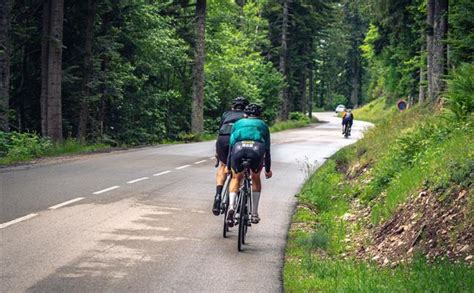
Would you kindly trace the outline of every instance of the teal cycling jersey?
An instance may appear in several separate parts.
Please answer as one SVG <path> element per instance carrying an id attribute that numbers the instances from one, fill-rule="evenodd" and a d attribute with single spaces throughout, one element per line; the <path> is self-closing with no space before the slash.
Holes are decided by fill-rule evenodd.
<path id="1" fill-rule="evenodd" d="M 230 146 L 232 146 L 236 143 L 242 141 L 256 141 L 261 142 L 265 144 L 265 150 L 270 150 L 270 132 L 268 127 L 265 122 L 260 119 L 256 118 L 244 118 L 237 121 L 233 126 L 230 139 Z"/>

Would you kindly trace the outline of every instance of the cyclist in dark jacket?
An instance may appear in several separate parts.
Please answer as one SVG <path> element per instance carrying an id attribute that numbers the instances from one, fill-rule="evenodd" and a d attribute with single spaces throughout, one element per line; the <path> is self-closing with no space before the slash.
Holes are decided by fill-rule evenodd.
<path id="1" fill-rule="evenodd" d="M 342 117 L 342 134 L 344 134 L 346 125 L 348 126 L 348 130 L 350 134 L 350 130 L 353 124 L 354 115 L 353 114 L 350 108 L 348 110 L 343 112 Z"/>
<path id="2" fill-rule="evenodd" d="M 216 141 L 216 155 L 220 162 L 220 164 L 216 176 L 216 194 L 214 198 L 212 213 L 217 216 L 221 213 L 220 212 L 221 195 L 226 176 L 225 168 L 227 164 L 227 160 L 229 149 L 229 141 L 233 124 L 245 116 L 244 108 L 249 104 L 247 99 L 243 97 L 236 97 L 232 103 L 232 109 L 224 113 L 221 118 L 218 137 Z"/>

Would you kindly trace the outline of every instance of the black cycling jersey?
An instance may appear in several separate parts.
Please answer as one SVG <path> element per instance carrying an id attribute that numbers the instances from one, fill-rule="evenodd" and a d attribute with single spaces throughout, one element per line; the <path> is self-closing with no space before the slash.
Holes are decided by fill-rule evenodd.
<path id="1" fill-rule="evenodd" d="M 245 113 L 242 111 L 235 110 L 231 110 L 226 112 L 222 115 L 221 120 L 219 127 L 219 135 L 230 135 L 231 133 L 232 127 L 235 122 L 242 118 L 243 118 Z"/>

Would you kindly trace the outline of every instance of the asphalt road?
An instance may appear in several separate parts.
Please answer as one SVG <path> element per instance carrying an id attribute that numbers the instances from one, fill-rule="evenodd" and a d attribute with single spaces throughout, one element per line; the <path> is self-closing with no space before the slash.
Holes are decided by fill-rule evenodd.
<path id="1" fill-rule="evenodd" d="M 307 175 L 307 170 L 316 168 L 329 156 L 342 147 L 355 142 L 369 124 L 355 121 L 352 138 L 344 139 L 340 132 L 340 120 L 331 113 L 317 113 L 318 118 L 328 123 L 272 134 L 272 155 L 274 178 L 264 181 L 260 209 L 261 223 L 250 228 L 244 252 L 237 252 L 236 227 L 226 239 L 222 238 L 222 216 L 216 217 L 210 213 L 214 188 L 214 142 L 162 146 L 126 151 L 58 159 L 37 164 L 0 169 L 0 292 L 187 292 L 194 291 L 217 292 L 231 291 L 252 292 L 282 292 L 282 264 L 287 232 L 296 201 L 295 196 Z"/>

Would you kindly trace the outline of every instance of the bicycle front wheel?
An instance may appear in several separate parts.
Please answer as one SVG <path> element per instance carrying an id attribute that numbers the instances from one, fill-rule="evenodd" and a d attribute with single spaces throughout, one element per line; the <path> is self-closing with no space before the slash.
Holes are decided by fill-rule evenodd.
<path id="1" fill-rule="evenodd" d="M 229 230 L 229 228 L 227 222 L 227 215 L 229 204 L 229 198 L 228 194 L 225 194 L 223 200 L 223 205 L 222 207 L 224 216 L 223 231 L 223 237 L 225 238 L 227 237 L 227 233 Z"/>

